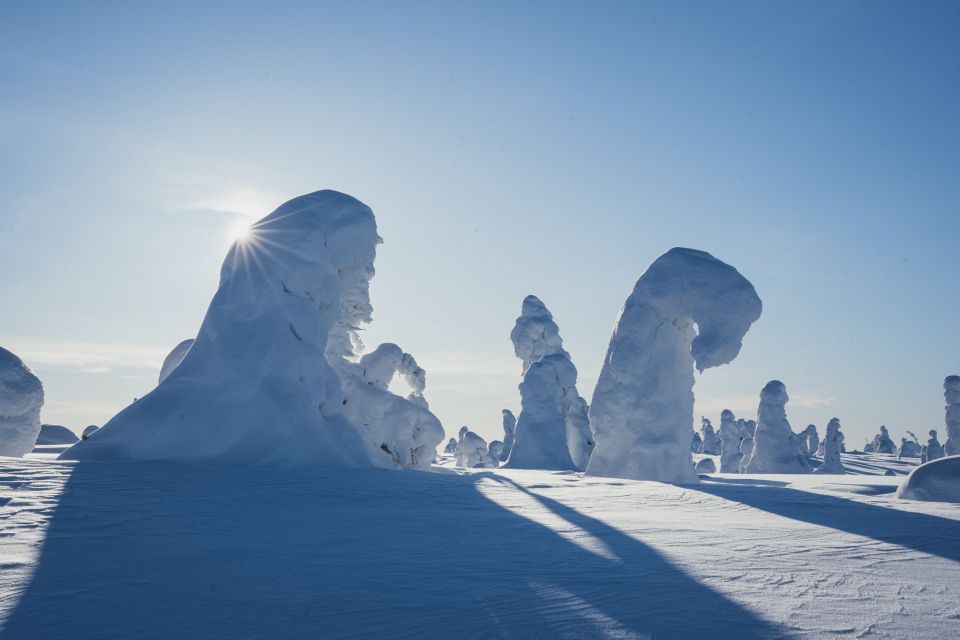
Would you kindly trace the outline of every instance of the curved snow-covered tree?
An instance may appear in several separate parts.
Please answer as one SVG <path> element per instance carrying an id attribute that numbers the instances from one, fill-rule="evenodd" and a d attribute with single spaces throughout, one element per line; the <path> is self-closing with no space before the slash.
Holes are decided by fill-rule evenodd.
<path id="1" fill-rule="evenodd" d="M 514 445 L 515 439 L 516 419 L 512 411 L 503 408 L 502 413 L 502 423 L 504 431 L 503 448 L 500 459 L 504 463 L 509 457 Z"/>
<path id="2" fill-rule="evenodd" d="M 372 319 L 369 290 L 378 238 L 373 211 L 356 199 L 334 191 L 319 191 L 290 200 L 251 227 L 250 234 L 232 245 L 222 266 L 219 285 L 194 342 L 178 366 L 154 390 L 119 413 L 92 436 L 64 451 L 63 458 L 84 459 L 98 458 L 208 460 L 226 464 L 278 463 L 341 466 L 425 466 L 442 438 L 442 429 L 429 427 L 400 433 L 417 422 L 406 412 L 391 424 L 399 431 L 378 442 L 363 425 L 353 424 L 344 414 L 352 399 L 343 393 L 344 382 L 357 383 L 358 327 Z"/>
<path id="3" fill-rule="evenodd" d="M 690 432 L 693 420 L 694 367 L 700 371 L 732 361 L 738 355 L 744 335 L 761 314 L 762 304 L 752 285 L 737 270 L 702 251 L 675 247 L 655 260 L 637 282 L 621 310 L 605 356 L 589 412 L 596 445 L 587 470 L 588 474 L 673 482 L 697 482 L 690 450 Z"/>
<path id="4" fill-rule="evenodd" d="M 521 412 L 517 420 L 515 439 L 505 466 L 514 468 L 565 469 L 584 469 L 594 446 L 589 422 L 587 405 L 576 389 L 577 371 L 569 355 L 563 348 L 558 327 L 546 306 L 536 296 L 530 295 L 523 300 L 521 314 L 510 334 L 516 356 L 523 362 L 523 381 L 519 387 L 521 395 Z"/>
<path id="5" fill-rule="evenodd" d="M 738 473 L 743 455 L 740 451 L 740 446 L 742 439 L 742 432 L 732 411 L 726 409 L 721 412 L 721 422 L 719 430 L 719 437 L 721 445 L 720 460 L 720 473 Z"/>
<path id="6" fill-rule="evenodd" d="M 841 426 L 838 418 L 834 417 L 828 423 L 824 440 L 824 460 L 822 465 L 815 470 L 815 473 L 822 474 L 844 474 L 845 470 L 841 461 L 841 446 L 843 442 L 843 436 L 840 430 Z"/>
<path id="7" fill-rule="evenodd" d="M 810 473 L 810 468 L 806 456 L 801 452 L 799 439 L 794 436 L 786 415 L 785 406 L 789 399 L 784 384 L 776 379 L 767 383 L 761 392 L 758 414 L 758 423 L 753 445 L 753 453 L 746 467 L 746 473 Z"/>
<path id="8" fill-rule="evenodd" d="M 944 452 L 946 456 L 960 455 L 960 376 L 952 375 L 945 378 L 944 383 L 944 393 L 946 405 L 945 410 L 945 419 L 947 431 L 947 436 L 944 445 Z"/>
<path id="9" fill-rule="evenodd" d="M 40 414 L 44 399 L 44 390 L 40 380 L 18 356 L 0 347 L 0 456 L 21 457 L 32 451 L 36 443 L 41 429 Z"/>
<path id="10" fill-rule="evenodd" d="M 705 417 L 701 417 L 701 443 L 700 453 L 711 455 L 719 455 L 721 452 L 721 444 L 716 432 L 713 427 L 711 421 Z"/>
<path id="11" fill-rule="evenodd" d="M 192 338 L 182 341 L 175 346 L 166 357 L 162 364 L 158 380 L 158 384 L 163 382 L 181 362 L 193 344 L 195 339 Z"/>

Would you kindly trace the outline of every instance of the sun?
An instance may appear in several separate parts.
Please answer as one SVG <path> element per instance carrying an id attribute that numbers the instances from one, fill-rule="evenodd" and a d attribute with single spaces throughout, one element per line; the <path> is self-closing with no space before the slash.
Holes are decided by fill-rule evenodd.
<path id="1" fill-rule="evenodd" d="M 229 233 L 229 239 L 231 243 L 235 242 L 242 243 L 249 241 L 252 236 L 252 226 L 245 223 L 237 223 L 230 228 Z"/>

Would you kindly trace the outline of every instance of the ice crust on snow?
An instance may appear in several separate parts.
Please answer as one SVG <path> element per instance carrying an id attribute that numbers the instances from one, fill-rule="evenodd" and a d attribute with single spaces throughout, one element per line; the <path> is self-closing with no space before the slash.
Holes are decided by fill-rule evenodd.
<path id="1" fill-rule="evenodd" d="M 693 421 L 694 368 L 700 371 L 732 361 L 739 352 L 744 335 L 761 314 L 762 304 L 752 285 L 731 266 L 702 251 L 675 247 L 655 260 L 640 278 L 622 307 L 606 353 L 590 407 L 590 419 L 596 444 L 586 472 L 592 475 L 675 482 L 697 482 L 690 449 L 690 433 Z"/>
<path id="2" fill-rule="evenodd" d="M 912 470 L 898 489 L 896 495 L 901 499 L 960 503 L 960 456 L 954 455 L 926 462 Z"/>
<path id="3" fill-rule="evenodd" d="M 945 455 L 949 456 L 960 455 L 960 376 L 952 375 L 945 378 L 944 382 L 945 410 L 945 420 L 947 432 L 944 448 Z"/>
<path id="4" fill-rule="evenodd" d="M 194 343 L 194 339 L 190 338 L 182 341 L 175 346 L 166 357 L 162 365 L 158 380 L 158 384 L 163 382 L 182 361 L 186 354 Z"/>
<path id="5" fill-rule="evenodd" d="M 587 403 L 576 390 L 577 372 L 568 352 L 564 350 L 558 326 L 544 303 L 537 296 L 529 295 L 523 300 L 521 312 L 510 335 L 516 356 L 523 362 L 523 380 L 519 386 L 521 398 L 521 411 L 516 424 L 515 439 L 505 466 L 512 468 L 567 470 L 585 468 L 593 448 L 593 439 L 590 429 Z"/>
<path id="6" fill-rule="evenodd" d="M 810 473 L 810 468 L 806 458 L 801 449 L 800 440 L 792 431 L 786 415 L 785 406 L 789 399 L 784 384 L 776 379 L 767 383 L 761 392 L 756 433 L 754 437 L 753 452 L 745 468 L 745 473 Z"/>
<path id="7" fill-rule="evenodd" d="M 334 191 L 319 191 L 290 200 L 254 225 L 248 237 L 233 243 L 222 266 L 219 285 L 194 342 L 178 366 L 154 390 L 119 413 L 93 436 L 69 448 L 61 457 L 71 459 L 121 458 L 132 459 L 207 460 L 227 464 L 275 463 L 338 466 L 429 466 L 443 430 L 411 402 L 367 382 L 359 362 L 358 328 L 372 319 L 369 290 L 378 238 L 373 211 L 356 199 Z M 355 424 L 345 414 L 359 415 L 351 402 L 371 404 L 360 412 L 369 423 Z"/>
<path id="8" fill-rule="evenodd" d="M 824 474 L 844 474 L 846 471 L 841 462 L 841 448 L 843 441 L 843 436 L 840 430 L 841 426 L 838 418 L 834 417 L 829 422 L 826 429 L 826 434 L 823 443 L 823 464 L 815 470 L 815 473 Z"/>
<path id="9" fill-rule="evenodd" d="M 40 414 L 44 401 L 43 385 L 39 379 L 19 357 L 0 346 L 0 456 L 21 457 L 32 451 L 35 445 L 41 429 Z"/>

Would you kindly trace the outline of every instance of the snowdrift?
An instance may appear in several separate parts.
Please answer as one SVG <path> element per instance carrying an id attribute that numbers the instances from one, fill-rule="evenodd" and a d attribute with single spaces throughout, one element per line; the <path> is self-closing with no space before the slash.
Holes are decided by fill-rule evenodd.
<path id="1" fill-rule="evenodd" d="M 897 497 L 910 500 L 931 501 L 960 503 L 960 455 L 937 459 L 918 466 L 909 474 L 897 491 Z"/>

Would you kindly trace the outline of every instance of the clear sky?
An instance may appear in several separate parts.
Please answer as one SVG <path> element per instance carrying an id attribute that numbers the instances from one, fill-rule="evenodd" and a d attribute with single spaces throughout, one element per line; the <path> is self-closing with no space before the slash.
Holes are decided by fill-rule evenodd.
<path id="1" fill-rule="evenodd" d="M 287 2 L 31 2 L 5 1 L 0 9 L 0 344 L 26 359 L 47 387 L 43 419 L 75 428 L 102 423 L 131 400 L 153 388 L 165 352 L 196 332 L 212 294 L 231 231 L 294 196 L 326 187 L 350 193 L 374 208 L 382 238 L 372 292 L 375 319 L 365 342 L 396 341 L 428 370 L 427 398 L 450 434 L 465 423 L 486 437 L 500 437 L 500 408 L 519 409 L 519 365 L 508 338 L 524 295 L 535 292 L 550 307 L 581 376 L 580 391 L 589 399 L 618 309 L 647 264 L 674 245 L 703 249 L 734 265 L 753 282 L 765 306 L 735 363 L 697 375 L 697 412 L 718 419 L 721 408 L 752 416 L 763 383 L 776 377 L 787 384 L 794 430 L 840 416 L 848 442 L 858 447 L 884 423 L 898 440 L 905 430 L 943 429 L 942 378 L 960 370 L 960 2 L 898 2 Z"/>

